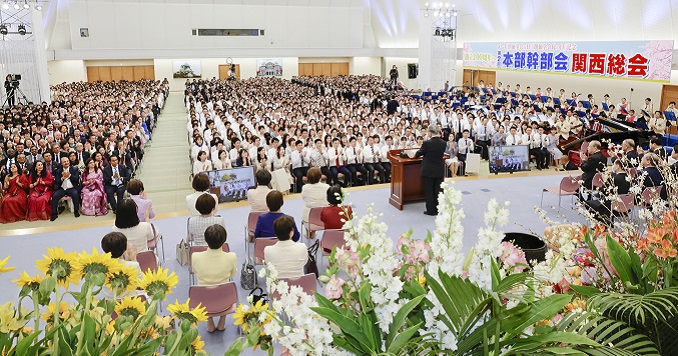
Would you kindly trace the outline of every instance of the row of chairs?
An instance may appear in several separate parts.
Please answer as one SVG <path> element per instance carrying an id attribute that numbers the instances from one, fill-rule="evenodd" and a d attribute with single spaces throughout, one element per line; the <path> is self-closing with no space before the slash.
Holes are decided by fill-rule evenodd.
<path id="1" fill-rule="evenodd" d="M 627 215 L 630 213 L 634 206 L 647 206 L 651 205 L 652 201 L 661 197 L 662 186 L 656 187 L 646 187 L 641 194 L 638 204 L 637 205 L 633 194 L 619 194 L 617 200 L 611 202 L 611 210 L 610 212 L 612 217 L 616 216 Z M 559 199 L 559 208 L 561 205 L 561 200 L 563 196 L 571 196 L 572 200 L 578 194 L 581 187 L 579 181 L 580 177 L 564 177 L 561 181 L 559 186 L 543 188 L 540 207 L 543 207 L 543 201 L 544 193 L 548 192 L 557 195 Z M 604 184 L 602 173 L 595 173 L 592 183 L 593 193 L 598 195 Z M 631 177 L 637 176 L 637 170 L 632 168 L 627 171 Z"/>

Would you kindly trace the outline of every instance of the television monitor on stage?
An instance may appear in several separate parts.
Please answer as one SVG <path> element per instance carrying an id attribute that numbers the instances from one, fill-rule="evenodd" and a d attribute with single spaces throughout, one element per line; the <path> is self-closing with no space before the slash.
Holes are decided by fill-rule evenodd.
<path id="1" fill-rule="evenodd" d="M 510 173 L 518 171 L 529 171 L 529 161 L 530 157 L 528 145 L 513 145 L 509 146 L 489 146 L 489 165 L 490 173 L 501 173 L 506 172 Z"/>
<path id="2" fill-rule="evenodd" d="M 210 182 L 210 193 L 216 194 L 220 203 L 239 201 L 247 199 L 247 191 L 256 185 L 253 166 L 252 166 L 204 172 L 208 175 Z"/>

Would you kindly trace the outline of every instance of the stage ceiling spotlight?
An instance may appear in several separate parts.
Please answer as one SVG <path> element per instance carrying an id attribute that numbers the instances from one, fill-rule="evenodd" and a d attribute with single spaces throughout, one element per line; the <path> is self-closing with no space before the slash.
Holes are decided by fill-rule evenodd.
<path id="1" fill-rule="evenodd" d="M 38 11 L 42 11 L 43 7 L 41 5 L 37 4 L 36 3 L 35 9 Z"/>
<path id="2" fill-rule="evenodd" d="M 25 1 L 23 6 L 25 10 L 26 9 L 29 9 L 30 7 L 30 6 L 27 1 Z"/>
<path id="3" fill-rule="evenodd" d="M 3 24 L 4 25 L 0 25 L 0 35 L 6 35 L 8 34 L 8 30 L 7 26 Z"/>
<path id="4" fill-rule="evenodd" d="M 19 10 L 20 8 L 20 6 L 16 1 L 13 6 L 13 7 L 15 10 Z"/>
<path id="5" fill-rule="evenodd" d="M 2 7 L 4 10 L 8 10 L 9 8 L 9 3 L 7 3 L 6 1 L 2 3 Z"/>
<path id="6" fill-rule="evenodd" d="M 22 24 L 18 26 L 18 31 L 17 31 L 21 36 L 26 35 L 26 29 L 25 25 Z"/>

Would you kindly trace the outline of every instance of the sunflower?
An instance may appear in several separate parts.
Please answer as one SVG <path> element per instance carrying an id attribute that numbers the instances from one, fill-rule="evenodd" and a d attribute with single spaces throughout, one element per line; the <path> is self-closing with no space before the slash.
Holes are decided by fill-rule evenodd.
<path id="1" fill-rule="evenodd" d="M 108 287 L 112 290 L 115 290 L 118 295 L 122 294 L 125 290 L 130 292 L 134 291 L 140 282 L 138 275 L 138 270 L 129 265 L 119 264 L 109 270 L 105 284 Z"/>
<path id="2" fill-rule="evenodd" d="M 19 279 L 11 281 L 21 288 L 29 288 L 34 291 L 38 290 L 41 282 L 43 281 L 42 275 L 38 274 L 34 277 L 30 277 L 25 271 L 19 275 Z"/>
<path id="3" fill-rule="evenodd" d="M 116 303 L 115 309 L 114 309 L 117 314 L 121 316 L 131 316 L 135 319 L 141 315 L 145 314 L 146 310 L 146 305 L 141 298 L 137 297 L 131 297 L 129 296 L 124 298 L 120 301 Z"/>
<path id="4" fill-rule="evenodd" d="M 56 306 L 55 302 L 51 302 L 47 307 L 47 312 L 42 314 L 42 319 L 48 323 L 53 323 L 53 317 L 56 311 Z M 71 314 L 69 307 L 68 302 L 62 301 L 59 307 L 59 316 L 60 320 L 65 320 L 69 318 Z"/>
<path id="5" fill-rule="evenodd" d="M 205 352 L 203 349 L 204 345 L 205 347 L 205 342 L 200 339 L 202 338 L 198 335 L 194 341 L 191 344 L 196 355 L 197 354 L 205 354 Z"/>
<path id="6" fill-rule="evenodd" d="M 1 260 L 0 261 L 0 273 L 4 273 L 9 272 L 15 270 L 16 267 L 5 267 L 9 260 L 10 256 L 7 256 L 5 259 Z"/>
<path id="7" fill-rule="evenodd" d="M 47 275 L 54 276 L 61 286 L 68 287 L 69 283 L 77 284 L 79 281 L 75 267 L 76 253 L 65 253 L 62 248 L 55 247 L 47 250 L 48 255 L 43 255 L 44 259 L 42 260 L 36 261 L 36 267 L 41 271 Z"/>
<path id="8" fill-rule="evenodd" d="M 251 324 L 262 326 L 271 322 L 273 318 L 274 312 L 268 309 L 268 303 L 263 303 L 261 300 L 250 306 L 241 304 L 237 307 L 233 317 L 235 320 L 234 325 L 241 325 L 242 331 L 246 333 L 250 331 Z M 264 335 L 263 330 L 261 335 Z"/>
<path id="9" fill-rule="evenodd" d="M 91 255 L 84 251 L 77 256 L 77 260 L 73 263 L 79 277 L 80 278 L 84 278 L 89 275 L 114 273 L 118 268 L 119 270 L 121 264 L 110 256 L 111 253 L 101 254 L 93 247 Z"/>
<path id="10" fill-rule="evenodd" d="M 164 269 L 160 267 L 155 271 L 149 270 L 143 274 L 143 278 L 139 287 L 145 290 L 149 295 L 154 296 L 161 293 L 165 295 L 169 294 L 174 287 L 178 284 L 178 276 L 174 272 L 170 273 L 168 269 Z M 164 296 L 162 300 L 165 300 Z"/>
<path id="11" fill-rule="evenodd" d="M 192 311 L 189 306 L 190 297 L 184 304 L 180 304 L 177 299 L 175 304 L 168 305 L 166 309 L 176 317 L 183 320 L 188 320 L 194 324 L 197 322 L 203 322 L 207 320 L 207 314 L 205 308 L 199 304 Z"/>

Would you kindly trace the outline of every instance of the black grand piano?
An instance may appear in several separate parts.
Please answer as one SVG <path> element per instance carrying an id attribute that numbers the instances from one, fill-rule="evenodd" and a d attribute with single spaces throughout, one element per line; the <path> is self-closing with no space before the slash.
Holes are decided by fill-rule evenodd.
<path id="1" fill-rule="evenodd" d="M 619 144 L 626 139 L 633 139 L 637 146 L 646 144 L 650 137 L 656 134 L 652 131 L 638 129 L 634 124 L 623 121 L 612 120 L 608 118 L 598 117 L 597 119 L 600 123 L 609 127 L 612 132 L 598 132 L 591 130 L 587 130 L 586 136 L 578 140 L 568 143 L 563 147 L 567 150 L 579 147 L 582 142 L 586 141 L 599 140 L 605 149 L 607 145 L 604 141 L 610 140 L 610 142 Z"/>

